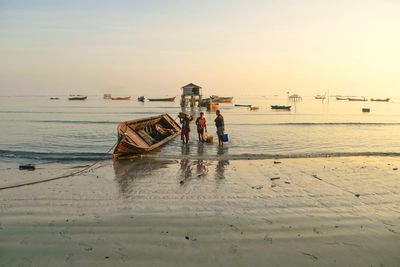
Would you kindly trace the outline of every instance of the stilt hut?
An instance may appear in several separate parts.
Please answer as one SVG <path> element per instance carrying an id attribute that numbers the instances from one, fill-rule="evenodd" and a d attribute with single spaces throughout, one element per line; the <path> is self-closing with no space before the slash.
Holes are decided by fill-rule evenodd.
<path id="1" fill-rule="evenodd" d="M 202 99 L 202 87 L 199 86 L 192 83 L 186 85 L 181 88 L 182 90 L 181 101 L 180 103 L 181 107 L 195 107 L 195 106 L 199 107 Z"/>

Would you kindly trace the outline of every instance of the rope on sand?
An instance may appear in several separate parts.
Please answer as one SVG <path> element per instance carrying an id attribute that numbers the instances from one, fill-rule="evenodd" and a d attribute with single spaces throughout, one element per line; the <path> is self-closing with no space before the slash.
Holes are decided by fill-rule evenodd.
<path id="1" fill-rule="evenodd" d="M 82 169 L 65 175 L 54 177 L 36 181 L 23 183 L 19 184 L 1 187 L 0 186 L 0 191 L 8 189 L 16 188 L 21 187 L 38 184 L 52 181 L 60 179 L 66 178 L 77 175 L 83 173 L 87 171 L 97 164 L 103 160 L 99 160 L 95 162 L 87 166 L 86 166 Z M 114 148 L 117 143 L 116 143 L 112 145 L 112 147 L 105 153 L 108 153 Z"/>

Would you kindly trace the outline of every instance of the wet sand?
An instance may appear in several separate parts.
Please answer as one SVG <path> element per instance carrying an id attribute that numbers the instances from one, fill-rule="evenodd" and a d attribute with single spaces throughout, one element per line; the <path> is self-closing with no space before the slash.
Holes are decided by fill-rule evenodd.
<path id="1" fill-rule="evenodd" d="M 395 157 L 350 157 L 298 159 L 268 159 L 232 160 L 226 157 L 212 160 L 201 159 L 144 157 L 139 159 L 116 162 L 108 161 L 103 162 L 84 174 L 42 184 L 0 191 L 0 266 L 387 266 L 400 266 L 400 167 L 400 159 Z M 68 165 L 50 165 L 32 172 L 16 170 L 16 166 L 1 167 L 0 186 L 50 177 L 75 171 Z"/>

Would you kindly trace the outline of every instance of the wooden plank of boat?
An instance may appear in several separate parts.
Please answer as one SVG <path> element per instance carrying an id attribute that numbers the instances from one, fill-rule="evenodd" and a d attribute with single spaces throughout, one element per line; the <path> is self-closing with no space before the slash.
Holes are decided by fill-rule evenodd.
<path id="1" fill-rule="evenodd" d="M 131 98 L 131 96 L 126 96 L 128 97 L 113 97 L 110 99 L 115 100 L 130 100 Z"/>
<path id="2" fill-rule="evenodd" d="M 379 102 L 389 102 L 390 100 L 390 98 L 382 99 L 375 99 L 371 98 L 370 101 Z"/>
<path id="3" fill-rule="evenodd" d="M 87 96 L 72 96 L 67 99 L 71 100 L 86 100 L 87 98 Z"/>
<path id="4" fill-rule="evenodd" d="M 120 158 L 124 156 L 138 154 L 142 154 L 154 150 L 179 135 L 181 128 L 168 114 L 163 114 L 161 115 L 140 119 L 122 122 L 117 126 L 118 138 L 118 143 L 115 148 L 113 155 L 116 158 Z"/>
<path id="5" fill-rule="evenodd" d="M 274 105 L 271 105 L 271 109 L 280 110 L 290 110 L 291 108 L 291 106 Z"/>
<path id="6" fill-rule="evenodd" d="M 165 102 L 174 102 L 176 97 L 171 97 L 167 98 L 150 98 L 147 100 L 152 101 L 154 102 L 157 101 L 162 102 L 160 101 Z"/>

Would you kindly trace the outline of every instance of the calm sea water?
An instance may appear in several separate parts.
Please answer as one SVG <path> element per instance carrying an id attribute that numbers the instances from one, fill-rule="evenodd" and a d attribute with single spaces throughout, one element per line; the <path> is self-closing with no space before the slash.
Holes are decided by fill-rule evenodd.
<path id="1" fill-rule="evenodd" d="M 223 149 L 223 154 L 235 156 L 250 154 L 272 156 L 277 155 L 303 157 L 315 155 L 334 155 L 350 153 L 365 155 L 372 153 L 400 153 L 400 99 L 393 99 L 390 103 L 337 101 L 333 98 L 323 101 L 305 97 L 300 103 L 289 102 L 285 96 L 265 96 L 254 98 L 234 98 L 236 104 L 252 104 L 260 107 L 259 111 L 251 111 L 247 108 L 235 107 L 231 104 L 221 104 L 220 109 L 225 118 L 226 130 L 230 137 L 230 141 Z M 69 101 L 65 96 L 57 100 L 49 100 L 49 97 L 0 97 L 0 162 L 32 162 L 36 163 L 55 162 L 83 162 L 112 158 L 106 152 L 117 141 L 116 126 L 121 121 L 150 116 L 166 112 L 175 118 L 180 111 L 179 100 L 174 103 L 125 101 L 104 100 L 101 96 L 89 96 L 87 101 Z M 198 144 L 194 124 L 190 146 L 186 147 L 181 145 L 179 137 L 155 152 L 155 155 L 168 157 L 208 155 L 216 155 L 221 152 L 216 144 Z M 215 134 L 214 118 L 216 114 L 205 112 L 208 123 L 209 133 Z M 292 111 L 274 111 L 269 108 L 274 104 L 292 105 Z M 362 113 L 363 106 L 371 109 L 371 113 Z M 189 110 L 186 110 L 196 116 L 200 110 Z"/>

